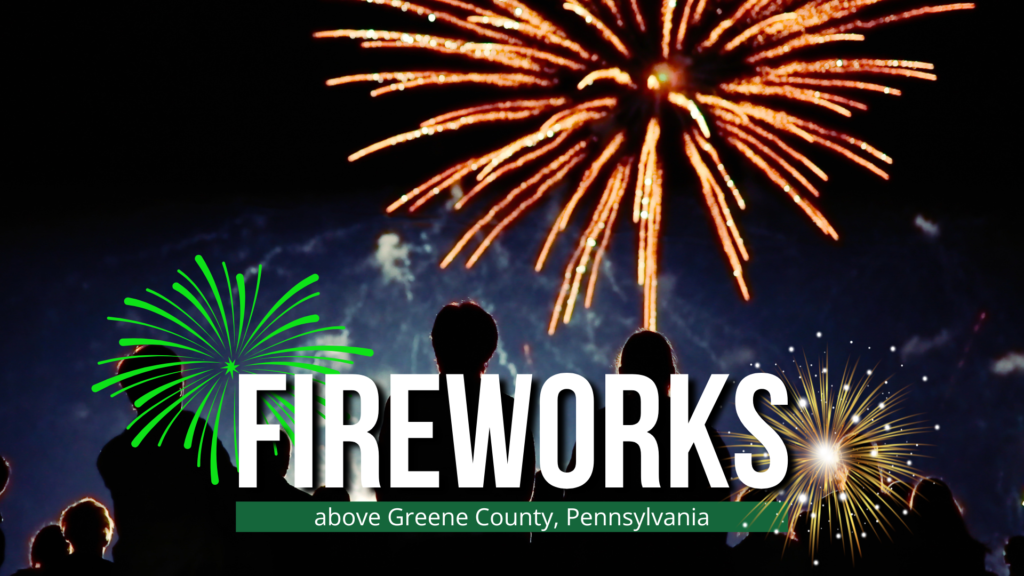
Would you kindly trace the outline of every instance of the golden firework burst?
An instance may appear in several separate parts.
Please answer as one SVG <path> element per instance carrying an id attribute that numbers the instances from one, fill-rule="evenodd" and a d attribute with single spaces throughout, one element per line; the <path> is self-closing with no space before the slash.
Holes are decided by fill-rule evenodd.
<path id="1" fill-rule="evenodd" d="M 861 553 L 861 540 L 869 529 L 876 536 L 892 537 L 891 530 L 902 523 L 903 509 L 897 510 L 886 494 L 890 486 L 919 479 L 921 475 L 912 462 L 922 457 L 919 443 L 913 437 L 933 430 L 917 414 L 899 415 L 900 408 L 907 398 L 908 386 L 889 394 L 889 379 L 872 385 L 872 370 L 858 378 L 856 364 L 846 366 L 841 377 L 830 379 L 827 358 L 816 371 L 806 360 L 804 366 L 795 363 L 797 379 L 796 384 L 780 369 L 780 376 L 788 388 L 789 404 L 776 406 L 765 400 L 765 420 L 782 438 L 789 453 L 790 465 L 786 480 L 775 489 L 762 492 L 764 502 L 783 501 L 791 512 L 791 528 L 800 510 L 806 511 L 810 533 L 808 544 L 812 554 L 817 548 L 824 521 L 831 523 L 830 532 L 835 532 L 847 552 L 853 555 Z M 730 449 L 752 453 L 755 466 L 759 469 L 768 465 L 767 453 L 756 437 L 743 433 L 724 434 L 734 441 Z"/>

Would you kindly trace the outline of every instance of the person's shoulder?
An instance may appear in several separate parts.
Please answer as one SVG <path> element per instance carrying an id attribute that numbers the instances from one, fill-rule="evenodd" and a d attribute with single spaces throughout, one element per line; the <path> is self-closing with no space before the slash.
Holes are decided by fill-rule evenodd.
<path id="1" fill-rule="evenodd" d="M 114 462 L 120 460 L 123 453 L 131 447 L 131 439 L 129 430 L 124 430 L 106 443 L 98 455 L 96 464 L 101 474 L 112 466 Z"/>
<path id="2" fill-rule="evenodd" d="M 115 466 L 120 462 L 129 457 L 130 451 L 136 449 L 133 445 L 133 441 L 140 432 L 138 428 L 132 429 L 126 428 L 106 443 L 97 458 L 97 467 L 102 474 Z M 183 438 L 196 413 L 183 409 L 168 425 L 173 427 L 173 432 L 169 437 L 174 438 L 178 437 Z M 138 448 L 156 447 L 166 435 L 163 426 L 157 426 L 147 436 L 144 441 L 139 444 Z M 203 426 L 207 426 L 206 422 L 200 417 Z M 201 431 L 198 421 L 196 430 Z M 162 432 L 157 434 L 157 430 Z"/>
<path id="3" fill-rule="evenodd" d="M 77 554 L 72 554 L 60 565 L 64 570 L 57 573 L 81 574 L 100 575 L 106 575 L 119 574 L 117 567 L 114 563 L 101 557 L 82 556 Z"/>
<path id="4" fill-rule="evenodd" d="M 140 431 L 139 429 L 132 429 L 127 427 L 108 442 L 101 451 L 101 455 L 105 452 L 109 452 L 131 447 L 132 441 Z M 157 425 L 153 430 L 162 430 L 168 425 L 177 428 L 182 427 L 187 428 L 191 426 L 191 422 L 196 416 L 194 412 L 184 409 L 176 416 L 164 426 Z M 200 416 L 197 420 L 197 429 L 200 422 L 205 426 L 208 423 Z"/>
<path id="5" fill-rule="evenodd" d="M 502 411 L 503 419 L 508 422 L 511 423 L 513 417 L 515 406 L 515 398 L 502 392 L 501 397 Z M 529 421 L 532 417 L 529 410 L 529 402 L 527 398 L 526 406 L 527 410 L 527 418 Z M 528 432 L 530 432 L 528 425 Z"/>
<path id="6" fill-rule="evenodd" d="M 194 419 L 196 422 L 196 430 L 203 426 L 207 426 L 207 421 L 200 415 L 183 408 L 177 416 L 173 425 L 186 429 L 190 428 Z"/>
<path id="7" fill-rule="evenodd" d="M 108 441 L 101 450 L 101 453 L 113 451 L 121 449 L 127 445 L 130 445 L 131 439 L 131 430 L 125 429 Z"/>
<path id="8" fill-rule="evenodd" d="M 515 400 L 514 397 L 502 391 L 501 395 L 500 395 L 503 408 L 509 407 L 510 409 L 514 404 Z"/>

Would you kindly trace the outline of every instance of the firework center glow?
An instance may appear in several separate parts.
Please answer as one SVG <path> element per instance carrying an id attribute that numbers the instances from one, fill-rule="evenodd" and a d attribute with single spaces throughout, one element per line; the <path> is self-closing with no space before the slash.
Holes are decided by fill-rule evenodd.
<path id="1" fill-rule="evenodd" d="M 841 460 L 841 456 L 838 445 L 833 444 L 820 444 L 816 450 L 816 455 L 819 461 L 826 466 L 833 467 L 837 466 Z"/>
<path id="2" fill-rule="evenodd" d="M 646 81 L 647 88 L 653 91 L 660 92 L 667 92 L 677 90 L 683 85 L 683 73 L 678 67 L 666 62 L 662 62 L 655 65 L 652 69 Z"/>

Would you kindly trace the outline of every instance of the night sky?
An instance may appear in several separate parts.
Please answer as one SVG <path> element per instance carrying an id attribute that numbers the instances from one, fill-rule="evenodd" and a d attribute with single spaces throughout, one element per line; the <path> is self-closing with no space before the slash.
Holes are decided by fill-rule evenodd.
<path id="1" fill-rule="evenodd" d="M 640 321 L 642 294 L 634 282 L 635 229 L 618 226 L 592 309 L 580 312 L 552 338 L 546 335 L 548 317 L 572 240 L 563 237 L 544 272 L 534 274 L 532 263 L 560 202 L 541 203 L 471 270 L 436 266 L 475 213 L 450 215 L 442 200 L 412 217 L 383 215 L 392 199 L 476 149 L 516 133 L 485 128 L 418 142 L 349 164 L 347 154 L 483 93 L 423 91 L 370 99 L 365 84 L 326 89 L 329 76 L 426 65 L 398 54 L 367 56 L 346 40 L 312 41 L 312 31 L 344 27 L 396 28 L 407 21 L 361 3 L 195 0 L 173 3 L 118 2 L 19 4 L 5 20 L 13 31 L 6 86 L 2 307 L 4 323 L 0 369 L 0 453 L 12 461 L 12 483 L 0 504 L 9 546 L 2 576 L 25 565 L 30 536 L 74 500 L 89 494 L 111 505 L 94 463 L 100 450 L 132 417 L 127 402 L 88 390 L 111 370 L 95 361 L 116 356 L 125 330 L 104 319 L 124 313 L 123 298 L 169 288 L 179 268 L 192 273 L 196 253 L 237 272 L 263 263 L 267 294 L 278 294 L 313 272 L 322 277 L 308 312 L 349 328 L 341 340 L 376 350 L 374 358 L 357 358 L 354 370 L 386 386 L 388 374 L 433 370 L 428 335 L 435 311 L 451 300 L 472 296 L 496 316 L 502 341 L 490 368 L 504 378 L 531 372 L 539 381 L 561 371 L 584 374 L 600 392 L 616 352 Z M 825 117 L 829 125 L 862 137 L 895 158 L 888 183 L 825 152 L 812 155 L 831 176 L 817 204 L 841 235 L 838 243 L 828 239 L 748 165 L 730 164 L 750 206 L 738 219 L 753 257 L 746 270 L 753 301 L 744 303 L 734 286 L 697 188 L 686 167 L 670 168 L 661 267 L 659 328 L 675 345 L 682 369 L 701 388 L 711 373 L 788 369 L 796 356 L 817 364 L 827 349 L 833 364 L 854 361 L 913 389 L 906 409 L 940 425 L 917 467 L 950 483 L 974 536 L 993 549 L 992 570 L 1005 537 L 1024 532 L 1024 321 L 1019 182 L 1010 87 L 1018 54 L 1005 1 L 981 0 L 976 11 L 943 15 L 873 31 L 856 53 L 935 62 L 939 82 L 897 82 L 904 96 L 867 98 L 871 111 L 846 119 Z M 723 431 L 739 424 L 728 408 L 716 424 Z"/>

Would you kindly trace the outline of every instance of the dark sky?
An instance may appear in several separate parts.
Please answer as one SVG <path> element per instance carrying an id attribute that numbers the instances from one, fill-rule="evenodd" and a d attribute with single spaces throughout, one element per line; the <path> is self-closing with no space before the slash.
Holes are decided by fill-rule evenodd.
<path id="1" fill-rule="evenodd" d="M 363 318 L 353 335 L 379 350 L 380 364 L 366 366 L 377 375 L 393 368 L 425 370 L 430 358 L 415 331 L 428 329 L 432 313 L 446 301 L 468 295 L 492 301 L 511 355 L 528 342 L 539 351 L 535 375 L 574 370 L 598 380 L 608 364 L 593 358 L 610 355 L 636 322 L 640 294 L 619 290 L 591 315 L 550 340 L 543 334 L 557 273 L 551 268 L 520 292 L 499 282 L 506 258 L 526 274 L 517 245 L 537 246 L 544 223 L 526 225 L 477 272 L 436 273 L 437 250 L 445 250 L 469 221 L 443 221 L 440 207 L 415 218 L 380 216 L 394 197 L 503 131 L 462 132 L 348 164 L 346 155 L 452 105 L 432 91 L 369 99 L 365 85 L 327 89 L 322 82 L 332 76 L 425 64 L 395 56 L 367 56 L 344 40 L 313 41 L 312 31 L 342 27 L 395 28 L 406 21 L 357 2 L 187 0 L 174 3 L 40 2 L 7 7 L 11 50 L 6 57 L 3 258 L 4 364 L 0 378 L 0 453 L 17 455 L 12 490 L 1 504 L 13 562 L 2 573 L 18 567 L 30 533 L 68 502 L 87 493 L 108 498 L 91 463 L 105 440 L 117 432 L 128 412 L 87 393 L 99 373 L 91 363 L 108 354 L 118 333 L 102 322 L 126 295 L 169 282 L 165 273 L 186 265 L 197 251 L 241 268 L 277 255 L 282 287 L 290 275 L 318 271 L 348 299 L 334 304 L 338 316 Z M 815 331 L 826 332 L 832 352 L 882 362 L 895 373 L 901 362 L 872 355 L 891 344 L 923 351 L 904 355 L 907 381 L 937 374 L 945 386 L 920 392 L 917 408 L 952 431 L 939 440 L 933 472 L 949 479 L 967 509 L 972 528 L 989 546 L 1022 527 L 1022 511 L 1009 509 L 1024 484 L 1024 418 L 1024 375 L 994 375 L 994 360 L 1024 350 L 1019 177 L 1012 131 L 1012 63 L 1020 56 L 1004 1 L 982 0 L 975 12 L 937 16 L 874 31 L 856 53 L 935 62 L 939 82 L 900 82 L 901 98 L 868 98 L 871 112 L 828 122 L 863 137 L 895 158 L 889 183 L 822 153 L 814 156 L 832 176 L 818 204 L 842 235 L 839 244 L 826 240 L 747 168 L 731 168 L 750 192 L 752 209 L 742 216 L 754 258 L 747 270 L 755 301 L 744 305 L 737 297 L 691 183 L 672 183 L 666 234 L 663 268 L 673 279 L 663 300 L 665 329 L 698 382 L 713 370 L 750 370 L 737 357 L 784 363 L 790 344 L 819 354 Z M 397 232 L 409 250 L 413 287 L 388 286 L 399 303 L 371 293 L 380 272 L 367 265 L 383 232 Z M 625 263 L 634 240 L 625 227 L 616 240 Z M 913 225 L 919 214 L 940 227 L 935 239 Z M 404 335 L 391 343 L 379 333 L 391 330 Z M 987 317 L 977 335 L 972 330 L 981 313 Z M 297 248 L 318 241 L 312 253 Z"/>
<path id="2" fill-rule="evenodd" d="M 351 151 L 410 125 L 451 102 L 451 93 L 425 90 L 411 97 L 369 99 L 365 85 L 326 90 L 322 81 L 332 76 L 383 69 L 388 62 L 412 69 L 430 62 L 409 58 L 408 53 L 361 53 L 352 40 L 312 40 L 311 31 L 341 27 L 423 27 L 419 22 L 393 16 L 394 11 L 355 2 L 215 1 L 164 3 L 38 3 L 15 11 L 12 54 L 8 57 L 10 102 L 4 129 L 13 146 L 4 176 L 9 192 L 48 192 L 56 202 L 46 212 L 81 221 L 82 209 L 108 212 L 150 202 L 166 205 L 194 201 L 282 202 L 280 188 L 301 191 L 307 200 L 414 185 L 432 168 L 472 146 L 472 137 L 441 138 L 436 145 L 420 145 L 415 154 L 382 154 L 351 166 L 343 160 Z M 915 184 L 898 195 L 856 170 L 844 170 L 822 201 L 822 208 L 842 224 L 882 212 L 927 210 L 938 217 L 1011 217 L 1008 201 L 1013 171 L 1007 137 L 1012 110 L 1002 105 L 1014 78 L 1006 63 L 1013 60 L 1011 21 L 998 1 L 982 2 L 975 12 L 938 15 L 871 31 L 868 41 L 852 48 L 859 54 L 936 62 L 939 82 L 902 82 L 903 98 L 869 98 L 872 110 L 850 121 L 827 117 L 832 126 L 848 127 L 895 157 L 894 180 Z M 1000 240 L 1013 238 L 1007 229 L 991 225 L 989 234 L 1006 233 Z M 383 168 L 392 168 L 388 178 L 379 178 Z M 895 0 L 894 5 L 914 6 L 914 2 Z"/>

